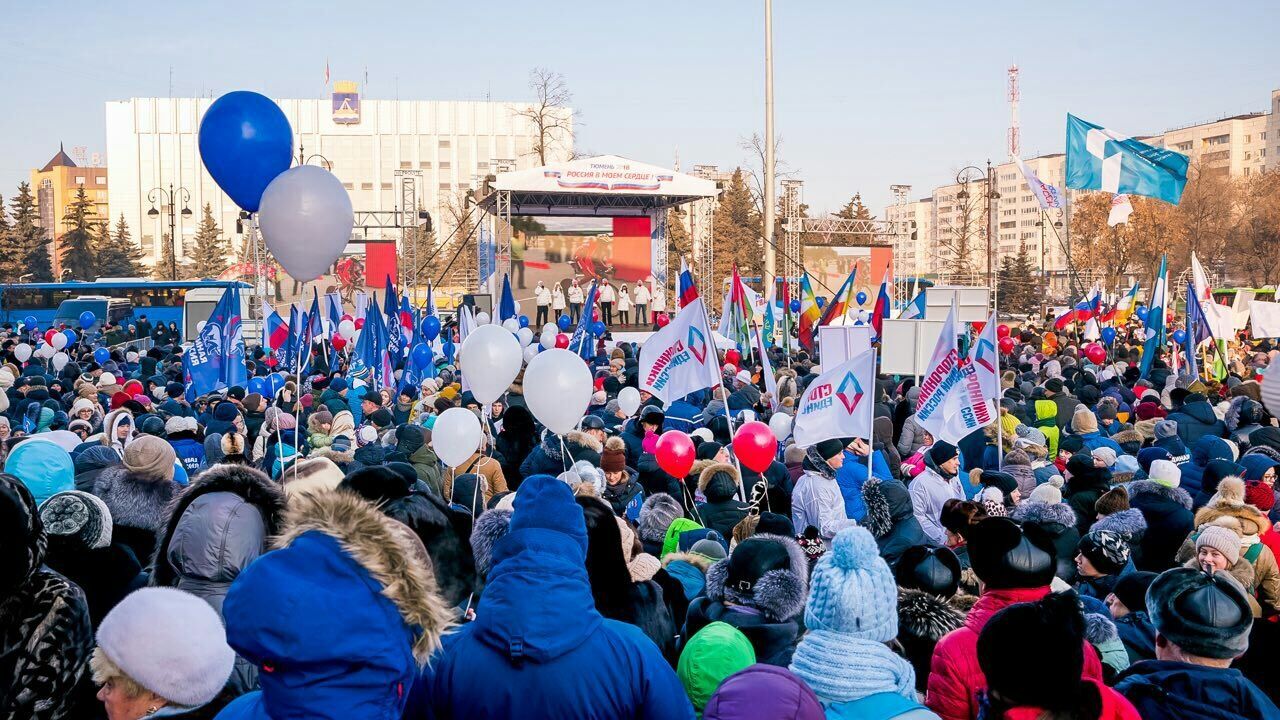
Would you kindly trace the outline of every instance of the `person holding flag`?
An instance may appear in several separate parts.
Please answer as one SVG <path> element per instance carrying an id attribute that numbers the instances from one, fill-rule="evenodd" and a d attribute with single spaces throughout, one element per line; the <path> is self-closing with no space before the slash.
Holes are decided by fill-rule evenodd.
<path id="1" fill-rule="evenodd" d="M 240 292 L 238 284 L 233 283 L 227 287 L 190 349 L 184 356 L 186 372 L 190 374 L 190 387 L 197 396 L 235 386 L 244 386 L 248 380 L 240 308 Z"/>

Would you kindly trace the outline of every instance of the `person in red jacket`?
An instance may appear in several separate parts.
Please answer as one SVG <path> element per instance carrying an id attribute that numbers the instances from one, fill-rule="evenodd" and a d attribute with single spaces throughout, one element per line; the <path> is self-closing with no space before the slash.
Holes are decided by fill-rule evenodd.
<path id="1" fill-rule="evenodd" d="M 1080 720 L 1141 720 L 1139 713 L 1126 698 L 1097 680 L 1081 680 L 1087 649 L 1085 645 L 1085 622 L 1079 600 L 1071 594 L 1050 594 L 1038 602 L 1014 604 L 996 613 L 981 632 L 977 645 L 978 661 L 989 686 L 983 695 L 983 717 L 993 720 L 1034 720 L 1047 717 L 1068 717 Z M 1035 662 L 1027 662 L 1027 657 L 1036 657 Z"/>
<path id="2" fill-rule="evenodd" d="M 987 688 L 985 676 L 979 664 L 977 649 L 979 634 L 996 613 L 1012 604 L 1039 601 L 1049 594 L 1056 567 L 1055 547 L 1050 536 L 1037 525 L 1029 524 L 1023 527 L 1006 518 L 987 518 L 976 523 L 970 530 L 967 547 L 971 565 L 982 584 L 982 594 L 969 613 L 964 625 L 943 637 L 936 646 L 931 661 L 931 671 L 927 686 L 926 705 L 944 720 L 977 720 L 980 710 L 979 693 Z M 1102 665 L 1096 652 L 1084 645 L 1083 679 L 1102 680 Z"/>

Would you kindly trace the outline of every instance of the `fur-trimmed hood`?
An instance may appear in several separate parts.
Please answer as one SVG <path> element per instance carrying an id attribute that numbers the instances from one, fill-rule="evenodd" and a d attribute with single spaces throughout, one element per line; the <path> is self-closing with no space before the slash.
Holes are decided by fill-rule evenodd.
<path id="1" fill-rule="evenodd" d="M 104 469 L 94 485 L 93 493 L 103 500 L 110 510 L 113 523 L 117 525 L 147 530 L 158 533 L 165 525 L 168 519 L 167 507 L 182 488 L 176 482 L 169 480 L 140 479 L 121 466 Z M 147 563 L 151 558 L 139 558 L 140 562 Z"/>
<path id="2" fill-rule="evenodd" d="M 1136 480 L 1123 486 L 1129 494 L 1131 505 L 1133 500 L 1141 495 L 1156 496 L 1178 503 L 1188 510 L 1192 508 L 1193 502 L 1191 497 L 1187 491 L 1176 487 L 1172 488 L 1152 480 Z"/>
<path id="3" fill-rule="evenodd" d="M 1025 501 L 1013 509 L 1010 515 L 1011 519 L 1020 522 L 1032 522 L 1043 525 L 1056 524 L 1068 527 L 1075 527 L 1077 520 L 1076 514 L 1072 508 L 1064 503 L 1056 503 L 1052 504 L 1035 501 Z"/>
<path id="4" fill-rule="evenodd" d="M 1140 541 L 1148 526 L 1146 521 L 1140 510 L 1131 508 L 1107 516 L 1100 519 L 1091 526 L 1091 531 L 1098 531 L 1102 530 L 1114 532 L 1125 536 L 1130 544 Z"/>
<path id="5" fill-rule="evenodd" d="M 671 563 L 677 561 L 684 561 L 698 568 L 705 575 L 714 563 L 712 559 L 702 555 L 694 553 L 674 552 L 668 554 L 661 559 L 662 568 L 666 568 Z"/>
<path id="6" fill-rule="evenodd" d="M 562 461 L 561 438 L 572 457 L 577 460 L 586 458 L 580 456 L 581 451 L 586 450 L 594 452 L 596 456 L 595 465 L 599 463 L 598 456 L 603 450 L 603 445 L 594 437 L 584 432 L 575 430 L 567 432 L 562 437 L 548 431 L 544 435 L 541 441 L 540 446 L 544 454 L 551 460 L 558 463 Z"/>
<path id="7" fill-rule="evenodd" d="M 184 515 L 199 498 L 215 493 L 230 493 L 260 513 L 265 538 L 278 533 L 280 517 L 286 505 L 282 488 L 260 471 L 241 465 L 217 464 L 199 474 L 169 505 L 166 525 L 152 565 L 152 586 L 178 586 L 180 571 L 172 564 L 184 556 L 200 565 L 221 566 L 237 562 L 227 555 L 240 555 L 232 550 L 234 542 L 245 538 L 230 537 L 228 534 L 243 528 L 234 518 L 241 510 L 233 506 L 214 511 L 221 517 L 211 517 L 204 520 L 184 519 Z M 264 548 L 249 549 L 251 556 L 242 559 L 252 561 Z M 175 545 L 175 536 L 182 524 L 186 526 L 182 531 L 183 541 Z M 191 556 L 192 550 L 197 550 L 197 556 Z M 227 584 L 235 578 L 226 578 Z"/>
<path id="8" fill-rule="evenodd" d="M 737 469 L 732 464 L 712 462 L 704 466 L 698 474 L 698 489 L 706 497 L 709 502 L 722 502 L 733 498 L 741 481 L 741 477 Z"/>
<path id="9" fill-rule="evenodd" d="M 751 536 L 751 540 L 767 540 L 780 543 L 786 548 L 789 558 L 789 570 L 772 570 L 764 573 L 749 594 L 744 594 L 727 585 L 729 558 L 722 559 L 708 569 L 705 593 L 709 600 L 719 603 L 731 602 L 758 610 L 771 621 L 785 621 L 799 616 L 804 609 L 808 588 L 808 563 L 804 552 L 793 538 L 764 533 Z"/>
<path id="10" fill-rule="evenodd" d="M 707 468 L 718 463 L 713 459 L 705 459 L 701 460 L 695 460 L 691 467 L 688 477 L 696 478 L 700 479 L 703 471 Z"/>
<path id="11" fill-rule="evenodd" d="M 331 445 L 326 447 L 313 448 L 307 457 L 310 458 L 327 458 L 340 467 L 344 467 L 349 465 L 355 461 L 354 448 L 348 446 L 347 450 L 339 450 Z"/>
<path id="12" fill-rule="evenodd" d="M 866 513 L 861 524 L 878 540 L 886 536 L 893 528 L 893 519 L 891 510 L 887 499 L 882 488 L 880 479 L 873 476 L 864 483 L 862 490 L 862 496 L 866 509 Z"/>
<path id="13" fill-rule="evenodd" d="M 1219 485 L 1218 493 L 1214 495 L 1210 503 L 1196 511 L 1194 519 L 1196 527 L 1212 523 L 1221 517 L 1232 517 L 1239 521 L 1241 532 L 1245 535 L 1260 535 L 1270 528 L 1271 524 L 1266 515 L 1255 507 L 1244 502 L 1244 482 L 1237 477 L 1228 477 L 1223 479 Z"/>
<path id="14" fill-rule="evenodd" d="M 966 616 L 966 612 L 942 597 L 914 589 L 898 588 L 898 611 L 899 635 L 936 642 L 950 632 L 963 626 Z"/>

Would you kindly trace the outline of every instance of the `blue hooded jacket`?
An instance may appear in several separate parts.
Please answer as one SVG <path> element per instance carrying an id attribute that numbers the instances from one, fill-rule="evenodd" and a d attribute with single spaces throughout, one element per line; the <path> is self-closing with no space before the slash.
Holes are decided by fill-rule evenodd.
<path id="1" fill-rule="evenodd" d="M 862 497 L 862 488 L 868 478 L 866 459 L 855 454 L 851 451 L 845 449 L 843 466 L 836 471 L 836 480 L 844 500 L 847 518 L 862 522 L 868 510 Z M 887 464 L 879 450 L 873 452 L 872 461 L 872 475 L 883 480 L 891 480 L 892 476 Z"/>
<path id="2" fill-rule="evenodd" d="M 1202 488 L 1203 474 L 1206 467 L 1211 461 L 1216 459 L 1232 461 L 1233 454 L 1230 447 L 1224 439 L 1211 435 L 1206 435 L 1197 440 L 1192 448 L 1189 461 L 1181 465 L 1181 476 L 1180 487 L 1185 490 L 1194 499 Z"/>
<path id="3" fill-rule="evenodd" d="M 585 566 L 587 539 L 584 517 L 568 485 L 549 475 L 526 477 L 516 498 L 508 533 L 494 546 L 493 563 L 475 621 L 461 628 L 423 672 L 405 716 L 415 718 L 519 718 L 526 720 L 561 718 L 693 718 L 693 710 L 679 680 L 656 646 L 635 626 L 601 617 L 595 607 Z"/>

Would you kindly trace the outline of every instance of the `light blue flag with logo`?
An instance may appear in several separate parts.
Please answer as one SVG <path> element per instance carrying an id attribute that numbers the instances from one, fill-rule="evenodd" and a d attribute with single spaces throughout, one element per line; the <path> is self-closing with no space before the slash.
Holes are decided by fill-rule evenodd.
<path id="1" fill-rule="evenodd" d="M 1146 379 L 1160 349 L 1165 343 L 1165 328 L 1167 297 L 1167 258 L 1163 255 L 1151 297 L 1144 330 L 1145 336 L 1144 347 L 1140 363 L 1140 378 Z"/>
<path id="2" fill-rule="evenodd" d="M 1068 114 L 1066 136 L 1066 185 L 1072 189 L 1099 190 L 1115 194 L 1126 193 L 1156 198 L 1177 205 L 1186 184 L 1189 161 L 1186 155 L 1150 145 Z"/>
<path id="3" fill-rule="evenodd" d="M 190 375 L 189 382 L 197 396 L 226 388 L 247 383 L 247 372 L 243 339 L 239 289 L 235 284 L 227 287 L 184 359 L 186 373 Z"/>

